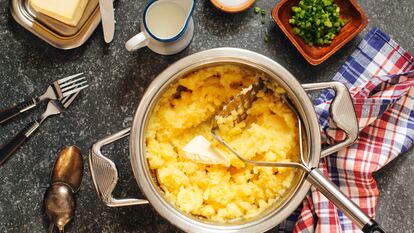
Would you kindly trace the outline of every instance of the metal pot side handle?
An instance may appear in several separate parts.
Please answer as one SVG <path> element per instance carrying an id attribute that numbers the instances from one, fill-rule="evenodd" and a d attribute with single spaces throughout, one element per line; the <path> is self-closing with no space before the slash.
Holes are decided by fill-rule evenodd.
<path id="1" fill-rule="evenodd" d="M 347 216 L 365 233 L 385 233 L 385 230 L 381 228 L 375 220 L 371 218 L 364 212 L 350 199 L 337 188 L 336 185 L 326 178 L 320 170 L 316 168 L 312 168 L 308 173 L 307 180 L 328 199 Z"/>
<path id="2" fill-rule="evenodd" d="M 346 139 L 337 144 L 336 144 L 325 149 L 321 152 L 321 158 L 334 153 L 350 145 L 355 142 L 358 137 L 359 129 L 358 122 L 352 99 L 348 90 L 346 86 L 339 82 L 326 82 L 324 83 L 319 83 L 303 84 L 302 87 L 307 91 L 319 90 L 324 89 L 333 89 L 336 94 L 334 99 L 331 105 L 330 110 L 331 117 L 334 123 L 339 128 L 344 131 L 347 135 Z"/>
<path id="3" fill-rule="evenodd" d="M 97 192 L 102 201 L 109 207 L 115 207 L 135 205 L 148 204 L 149 202 L 143 199 L 135 199 L 131 198 L 125 199 L 117 199 L 112 196 L 112 193 L 117 183 L 118 179 L 118 171 L 115 164 L 110 160 L 102 155 L 101 149 L 102 147 L 127 136 L 130 134 L 130 128 L 128 128 L 98 141 L 94 144 L 92 146 L 89 156 L 89 164 L 92 178 Z"/>

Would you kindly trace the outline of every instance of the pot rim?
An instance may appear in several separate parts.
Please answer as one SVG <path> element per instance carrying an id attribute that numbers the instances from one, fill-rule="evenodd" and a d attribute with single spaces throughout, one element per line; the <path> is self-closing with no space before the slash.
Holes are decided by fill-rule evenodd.
<path id="1" fill-rule="evenodd" d="M 152 108 L 156 102 L 156 98 L 161 94 L 163 89 L 167 88 L 171 82 L 185 74 L 204 65 L 223 62 L 239 63 L 252 66 L 267 73 L 269 76 L 282 81 L 282 85 L 291 95 L 292 99 L 299 108 L 298 111 L 301 117 L 306 130 L 306 134 L 308 141 L 308 165 L 314 167 L 318 167 L 321 150 L 321 140 L 318 120 L 312 103 L 306 92 L 292 74 L 278 63 L 263 55 L 247 50 L 235 48 L 217 48 L 200 52 L 181 59 L 170 66 L 157 76 L 148 88 L 143 97 L 136 111 L 131 130 L 131 136 L 129 144 L 130 148 L 130 157 L 132 169 L 136 180 L 141 190 L 148 200 L 158 213 L 173 224 L 185 231 L 192 232 L 262 232 L 270 229 L 277 225 L 288 217 L 302 202 L 310 188 L 310 183 L 305 181 L 303 174 L 300 182 L 287 200 L 278 209 L 266 214 L 263 218 L 237 225 L 213 224 L 185 215 L 166 200 L 154 185 L 151 173 L 146 159 L 145 136 L 145 130 Z"/>

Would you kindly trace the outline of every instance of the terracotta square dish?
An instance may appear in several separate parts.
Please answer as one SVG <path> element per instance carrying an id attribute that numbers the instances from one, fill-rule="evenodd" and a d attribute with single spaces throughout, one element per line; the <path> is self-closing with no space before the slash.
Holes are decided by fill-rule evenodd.
<path id="1" fill-rule="evenodd" d="M 300 0 L 282 0 L 272 9 L 272 16 L 274 20 L 280 28 L 308 62 L 313 65 L 318 65 L 327 59 L 364 29 L 368 23 L 368 20 L 366 16 L 355 0 L 333 0 L 340 8 L 340 17 L 349 20 L 334 39 L 330 45 L 322 46 L 309 46 L 297 35 L 293 34 L 293 28 L 289 21 L 292 16 L 292 7 L 297 6 Z"/>

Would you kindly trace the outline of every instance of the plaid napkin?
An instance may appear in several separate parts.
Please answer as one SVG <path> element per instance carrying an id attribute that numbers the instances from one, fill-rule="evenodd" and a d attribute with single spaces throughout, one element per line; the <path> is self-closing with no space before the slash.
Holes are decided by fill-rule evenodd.
<path id="1" fill-rule="evenodd" d="M 377 203 L 378 189 L 372 174 L 400 154 L 405 152 L 413 145 L 414 137 L 414 88 L 410 88 L 414 85 L 414 58 L 389 37 L 377 28 L 373 28 L 338 72 L 333 79 L 345 83 L 352 95 L 359 122 L 360 137 L 353 145 L 321 160 L 320 168 L 334 183 L 364 211 L 370 216 L 374 216 Z M 279 232 L 303 232 L 342 233 L 361 232 L 354 224 L 322 194 L 313 187 L 300 208 L 279 226 Z M 317 112 L 319 116 L 323 138 L 327 144 L 344 138 L 342 131 L 329 128 L 329 106 L 335 94 L 331 91 L 325 91 L 315 103 Z"/>

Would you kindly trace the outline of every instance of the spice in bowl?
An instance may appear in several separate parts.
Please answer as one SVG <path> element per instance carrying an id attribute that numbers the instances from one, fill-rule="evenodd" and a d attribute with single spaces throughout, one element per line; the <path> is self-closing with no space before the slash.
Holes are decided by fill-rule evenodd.
<path id="1" fill-rule="evenodd" d="M 220 10 L 224 12 L 231 13 L 236 13 L 241 12 L 249 8 L 255 1 L 256 0 L 210 0 L 213 5 Z"/>
<path id="2" fill-rule="evenodd" d="M 293 15 L 289 20 L 289 22 L 293 27 L 293 33 L 300 36 L 303 39 L 305 43 L 311 46 L 316 45 L 329 45 L 335 37 L 340 31 L 342 27 L 346 24 L 348 20 L 340 18 L 340 7 L 331 0 L 301 0 L 297 6 L 292 7 Z"/>

